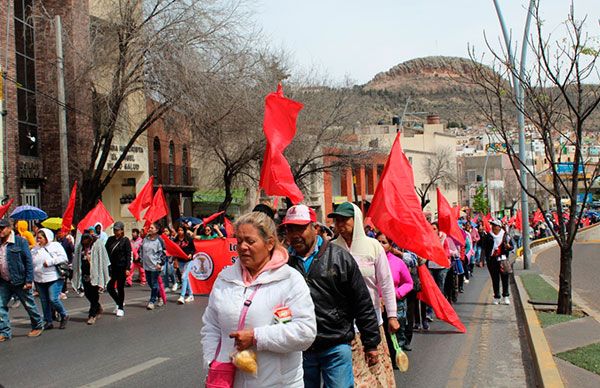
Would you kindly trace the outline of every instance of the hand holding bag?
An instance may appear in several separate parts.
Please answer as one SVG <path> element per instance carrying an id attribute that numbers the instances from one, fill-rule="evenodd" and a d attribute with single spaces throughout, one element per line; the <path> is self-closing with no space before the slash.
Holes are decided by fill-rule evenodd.
<path id="1" fill-rule="evenodd" d="M 206 388 L 232 388 L 234 385 L 236 366 L 231 362 L 219 362 L 217 359 L 221 349 L 221 340 L 219 340 L 214 359 L 210 364 L 206 380 Z M 245 302 L 238 323 L 238 331 L 244 328 L 246 316 L 253 299 L 261 285 L 258 285 Z"/>

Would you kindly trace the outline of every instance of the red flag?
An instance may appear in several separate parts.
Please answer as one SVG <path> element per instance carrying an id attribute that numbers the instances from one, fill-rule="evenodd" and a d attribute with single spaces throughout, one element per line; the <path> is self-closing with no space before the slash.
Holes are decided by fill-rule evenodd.
<path id="1" fill-rule="evenodd" d="M 132 215 L 139 221 L 141 220 L 141 212 L 152 204 L 153 196 L 153 184 L 154 178 L 152 175 L 147 182 L 136 196 L 136 198 L 127 206 Z"/>
<path id="2" fill-rule="evenodd" d="M 75 181 L 72 189 L 67 207 L 64 213 L 62 218 L 61 231 L 63 234 L 67 234 L 71 231 L 73 220 L 74 210 L 76 198 L 77 186 L 77 181 Z"/>
<path id="3" fill-rule="evenodd" d="M 455 205 L 457 206 L 452 207 L 452 213 L 454 216 L 457 221 L 460 217 L 460 209 L 459 205 Z"/>
<path id="4" fill-rule="evenodd" d="M 371 218 L 376 227 L 395 242 L 399 247 L 412 251 L 417 255 L 445 267 L 449 267 L 449 260 L 441 244 L 438 236 L 426 219 L 421 208 L 420 201 L 414 189 L 414 178 L 412 168 L 401 147 L 399 133 L 396 137 L 376 190 L 367 216 Z"/>
<path id="5" fill-rule="evenodd" d="M 520 231 L 522 231 L 522 214 L 521 210 L 518 210 L 516 215 L 515 218 L 515 227 Z"/>
<path id="6" fill-rule="evenodd" d="M 226 233 L 226 237 L 231 238 L 233 237 L 235 233 L 234 228 L 230 220 L 226 217 L 224 217 L 224 225 Z"/>
<path id="7" fill-rule="evenodd" d="M 0 218 L 2 218 L 6 213 L 7 212 L 14 201 L 14 199 L 10 199 L 5 205 L 0 206 Z"/>
<path id="8" fill-rule="evenodd" d="M 584 217 L 582 220 L 583 227 L 588 227 L 590 224 L 591 223 L 589 218 L 588 217 Z"/>
<path id="9" fill-rule="evenodd" d="M 559 223 L 559 218 L 556 212 L 552 212 L 552 214 L 555 225 L 558 225 Z"/>
<path id="10" fill-rule="evenodd" d="M 487 233 L 491 232 L 491 226 L 490 222 L 492 218 L 492 217 L 489 213 L 482 217 L 482 219 L 484 228 Z"/>
<path id="11" fill-rule="evenodd" d="M 539 222 L 544 222 L 544 217 L 540 209 L 539 209 L 534 213 L 533 220 L 533 224 L 535 225 Z"/>
<path id="12" fill-rule="evenodd" d="M 281 85 L 278 85 L 277 92 L 268 94 L 265 100 L 265 110 L 263 128 L 267 142 L 261 173 L 259 186 L 268 195 L 289 197 L 293 204 L 299 204 L 304 197 L 294 180 L 290 167 L 283 153 L 294 137 L 296 132 L 296 122 L 298 114 L 303 107 L 301 103 L 285 98 L 282 91 Z"/>
<path id="13" fill-rule="evenodd" d="M 162 235 L 162 237 L 165 244 L 166 251 L 166 255 L 168 256 L 182 258 L 184 259 L 188 259 L 188 255 L 184 252 L 178 244 L 173 241 L 167 236 Z"/>
<path id="14" fill-rule="evenodd" d="M 438 223 L 439 230 L 454 238 L 460 245 L 465 246 L 465 241 L 464 236 L 459 226 L 455 215 L 456 211 L 451 207 L 439 188 L 437 188 Z"/>
<path id="15" fill-rule="evenodd" d="M 144 215 L 144 219 L 150 222 L 150 223 L 155 222 L 168 215 L 168 209 L 162 186 L 158 188 L 158 189 L 154 195 L 150 207 Z"/>
<path id="16" fill-rule="evenodd" d="M 508 222 L 508 220 L 507 215 L 504 215 L 502 219 L 501 218 L 502 223 L 506 225 Z"/>
<path id="17" fill-rule="evenodd" d="M 418 273 L 421 284 L 421 290 L 417 295 L 420 300 L 432 307 L 437 318 L 450 324 L 457 328 L 462 333 L 466 333 L 466 329 L 455 311 L 442 293 L 425 265 L 420 265 L 418 268 Z"/>
<path id="18" fill-rule="evenodd" d="M 217 218 L 225 212 L 226 211 L 221 211 L 219 212 L 214 214 L 208 217 L 204 218 L 203 219 L 203 226 L 205 226 L 209 224 L 209 223 Z"/>
<path id="19" fill-rule="evenodd" d="M 77 229 L 82 233 L 87 229 L 93 226 L 98 222 L 102 224 L 103 230 L 105 230 L 114 223 L 114 220 L 108 211 L 103 204 L 102 201 L 98 201 L 97 205 L 78 223 Z"/>

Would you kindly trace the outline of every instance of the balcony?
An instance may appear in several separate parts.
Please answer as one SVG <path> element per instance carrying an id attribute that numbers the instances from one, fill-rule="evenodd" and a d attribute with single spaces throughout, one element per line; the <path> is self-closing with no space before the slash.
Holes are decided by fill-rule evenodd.
<path id="1" fill-rule="evenodd" d="M 195 191 L 194 183 L 194 179 L 197 175 L 198 172 L 196 168 L 186 167 L 165 163 L 161 163 L 153 167 L 150 172 L 155 176 L 155 185 L 161 185 L 168 189 L 173 189 L 183 191 Z"/>

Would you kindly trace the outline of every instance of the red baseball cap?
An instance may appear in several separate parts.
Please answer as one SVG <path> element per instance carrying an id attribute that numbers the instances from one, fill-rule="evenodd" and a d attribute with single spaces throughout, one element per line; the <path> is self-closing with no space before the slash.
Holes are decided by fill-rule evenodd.
<path id="1" fill-rule="evenodd" d="M 281 225 L 293 224 L 298 225 L 305 225 L 316 221 L 316 214 L 314 210 L 305 205 L 301 204 L 290 207 L 287 211 L 286 215 Z"/>

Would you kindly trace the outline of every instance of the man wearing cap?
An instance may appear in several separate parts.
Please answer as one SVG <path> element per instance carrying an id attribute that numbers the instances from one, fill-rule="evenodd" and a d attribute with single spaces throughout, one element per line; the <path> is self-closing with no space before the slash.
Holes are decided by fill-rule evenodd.
<path id="1" fill-rule="evenodd" d="M 358 327 L 362 337 L 366 361 L 370 366 L 378 363 L 377 346 L 381 341 L 374 309 L 370 299 L 369 292 L 358 267 L 351 255 L 343 249 L 328 242 L 317 234 L 315 213 L 305 205 L 297 205 L 288 209 L 286 216 L 282 224 L 285 229 L 290 255 L 288 264 L 300 272 L 304 277 L 310 290 L 315 307 L 317 323 L 317 336 L 310 348 L 303 353 L 304 385 L 309 388 L 319 388 L 323 379 L 324 387 L 341 387 L 345 388 L 354 386 L 354 379 L 352 367 L 352 353 L 350 344 L 355 335 L 354 324 Z"/>
<path id="2" fill-rule="evenodd" d="M 124 309 L 123 305 L 125 296 L 124 291 L 125 283 L 128 276 L 131 265 L 132 250 L 130 240 L 125 236 L 124 229 L 124 224 L 120 221 L 116 221 L 113 226 L 113 236 L 108 237 L 105 246 L 109 256 L 110 264 L 109 270 L 110 274 L 110 279 L 107 286 L 108 292 L 115 302 L 116 306 L 115 313 L 117 317 L 124 317 Z"/>
<path id="3" fill-rule="evenodd" d="M 339 205 L 328 217 L 335 219 L 335 226 L 339 236 L 331 242 L 349 252 L 357 263 L 367 286 L 376 314 L 381 337 L 385 336 L 383 326 L 384 322 L 381 307 L 381 298 L 383 301 L 387 316 L 387 323 L 390 333 L 395 333 L 400 327 L 397 317 L 397 305 L 395 289 L 388 260 L 385 251 L 378 241 L 366 235 L 363 225 L 363 216 L 361 211 L 356 205 L 346 202 Z M 357 336 L 353 345 L 353 362 L 354 376 L 357 386 L 379 385 L 392 388 L 395 384 L 389 351 L 385 340 L 380 343 L 377 350 L 382 361 L 377 368 L 372 368 L 365 363 L 362 355 L 361 336 Z"/>
<path id="4" fill-rule="evenodd" d="M 33 297 L 32 289 L 33 279 L 33 269 L 32 258 L 27 241 L 20 236 L 16 236 L 8 220 L 4 219 L 0 219 L 0 343 L 10 339 L 12 334 L 7 304 L 13 295 L 18 297 L 30 317 L 32 328 L 27 337 L 37 337 L 42 334 L 44 323 L 42 318 L 39 313 Z"/>

